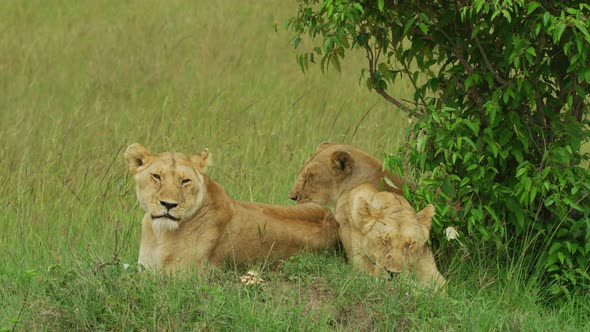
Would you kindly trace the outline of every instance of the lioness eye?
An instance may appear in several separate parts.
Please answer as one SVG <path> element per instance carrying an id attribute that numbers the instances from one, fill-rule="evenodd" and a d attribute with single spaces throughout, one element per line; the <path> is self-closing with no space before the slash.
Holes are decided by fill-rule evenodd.
<path id="1" fill-rule="evenodd" d="M 181 182 L 183 185 L 186 184 L 190 183 L 192 181 L 189 179 L 183 179 Z"/>
<path id="2" fill-rule="evenodd" d="M 161 179 L 160 175 L 158 174 L 154 174 L 156 173 L 152 174 L 152 178 L 157 181 L 160 181 Z"/>

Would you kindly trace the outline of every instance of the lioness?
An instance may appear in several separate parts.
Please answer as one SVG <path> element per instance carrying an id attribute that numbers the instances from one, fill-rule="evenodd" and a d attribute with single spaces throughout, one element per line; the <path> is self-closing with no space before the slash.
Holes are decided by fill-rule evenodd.
<path id="1" fill-rule="evenodd" d="M 153 155 L 141 144 L 132 144 L 127 149 L 124 156 L 135 179 L 137 195 L 140 205 L 146 212 L 143 220 L 138 264 L 157 270 L 173 271 L 182 268 L 195 268 L 200 271 L 209 265 L 220 266 L 228 262 L 237 264 L 262 260 L 287 258 L 303 249 L 319 251 L 337 245 L 337 227 L 330 210 L 313 203 L 291 207 L 284 207 L 238 201 L 233 200 L 220 185 L 212 180 L 205 174 L 210 158 L 208 150 L 192 156 L 169 152 Z"/>
<path id="2" fill-rule="evenodd" d="M 333 207 L 342 193 L 350 190 L 363 183 L 370 183 L 379 188 L 382 182 L 385 190 L 403 195 L 403 180 L 387 171 L 383 171 L 382 162 L 362 151 L 349 145 L 341 144 L 322 143 L 308 161 L 304 165 L 288 196 L 299 203 L 311 201 Z M 386 176 L 390 181 L 382 181 Z M 391 182 L 395 186 L 390 186 L 387 182 Z"/>
<path id="3" fill-rule="evenodd" d="M 338 200 L 335 214 L 336 220 L 339 225 L 339 235 L 349 261 L 360 270 L 373 274 L 411 272 L 424 284 L 428 286 L 434 283 L 435 289 L 443 287 L 446 282 L 438 270 L 432 253 L 427 245 L 434 209 L 431 204 L 416 214 L 404 197 L 390 192 L 379 192 L 372 184 L 364 184 L 342 195 Z"/>

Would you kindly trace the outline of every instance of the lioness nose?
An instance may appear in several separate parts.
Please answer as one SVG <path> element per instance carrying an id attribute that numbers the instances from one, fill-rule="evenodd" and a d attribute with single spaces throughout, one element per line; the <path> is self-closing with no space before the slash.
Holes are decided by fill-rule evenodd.
<path id="1" fill-rule="evenodd" d="M 162 200 L 160 200 L 160 204 L 165 207 L 169 210 L 174 208 L 174 207 L 178 206 L 178 203 L 171 202 L 167 202 Z"/>
<path id="2" fill-rule="evenodd" d="M 289 198 L 294 201 L 297 201 L 299 197 L 298 193 L 294 193 L 293 192 L 289 193 Z"/>

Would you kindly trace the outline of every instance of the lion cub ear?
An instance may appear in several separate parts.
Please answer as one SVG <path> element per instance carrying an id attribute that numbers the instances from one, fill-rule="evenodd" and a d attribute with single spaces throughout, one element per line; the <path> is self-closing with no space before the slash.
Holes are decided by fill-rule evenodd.
<path id="1" fill-rule="evenodd" d="M 323 142 L 319 144 L 316 150 L 316 152 L 318 152 L 326 148 L 331 145 L 333 144 L 329 142 Z"/>
<path id="2" fill-rule="evenodd" d="M 435 213 L 435 209 L 433 205 L 429 203 L 429 205 L 420 211 L 416 214 L 416 218 L 419 224 L 426 229 L 426 232 L 429 233 L 431 228 L 432 220 L 433 217 Z"/>
<path id="3" fill-rule="evenodd" d="M 364 197 L 359 197 L 356 206 L 356 211 L 353 211 L 351 222 L 352 225 L 363 233 L 365 233 L 376 223 L 377 219 L 381 217 L 382 213 L 381 209 L 377 208 L 373 206 L 368 198 Z"/>
<path id="4" fill-rule="evenodd" d="M 206 147 L 202 152 L 196 155 L 191 156 L 190 159 L 193 163 L 197 170 L 203 173 L 205 173 L 207 169 L 211 164 L 211 159 L 209 150 Z"/>
<path id="5" fill-rule="evenodd" d="M 354 160 L 349 152 L 343 151 L 336 151 L 331 154 L 330 160 L 330 170 L 333 175 L 346 175 L 350 173 L 354 164 Z"/>
<path id="6" fill-rule="evenodd" d="M 128 164 L 129 169 L 132 174 L 136 174 L 139 168 L 148 164 L 149 164 L 149 158 L 152 156 L 148 149 L 142 145 L 138 143 L 134 143 L 129 146 L 125 151 L 124 156 Z"/>

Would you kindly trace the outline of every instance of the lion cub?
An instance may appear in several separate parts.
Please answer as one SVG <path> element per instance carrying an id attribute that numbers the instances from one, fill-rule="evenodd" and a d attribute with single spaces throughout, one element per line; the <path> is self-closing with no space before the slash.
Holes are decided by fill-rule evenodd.
<path id="1" fill-rule="evenodd" d="M 194 268 L 201 270 L 209 265 L 221 266 L 228 262 L 237 264 L 272 259 L 284 259 L 305 249 L 320 251 L 337 245 L 337 226 L 329 209 L 314 203 L 304 204 L 292 207 L 275 206 L 233 200 L 220 185 L 212 180 L 205 174 L 210 158 L 208 150 L 192 156 L 169 152 L 153 155 L 141 144 L 131 144 L 124 155 L 136 183 L 137 196 L 141 206 L 146 212 L 143 218 L 138 263 L 151 269 L 173 271 L 183 268 Z"/>
<path id="2" fill-rule="evenodd" d="M 397 176 L 383 170 L 382 162 L 361 150 L 346 144 L 323 143 L 318 146 L 315 152 L 304 164 L 289 194 L 290 198 L 299 203 L 312 201 L 333 208 L 342 193 L 351 190 L 362 183 L 370 183 L 377 187 L 383 186 L 384 190 L 403 195 L 404 180 Z"/>
<path id="3" fill-rule="evenodd" d="M 339 225 L 339 235 L 349 261 L 358 269 L 373 274 L 410 272 L 427 287 L 433 285 L 438 290 L 447 283 L 438 270 L 432 253 L 427 244 L 431 225 L 431 220 L 434 214 L 434 207 L 429 205 L 417 214 L 404 197 L 390 192 L 379 192 L 372 184 L 363 184 L 341 195 L 337 202 L 335 217 Z"/>

